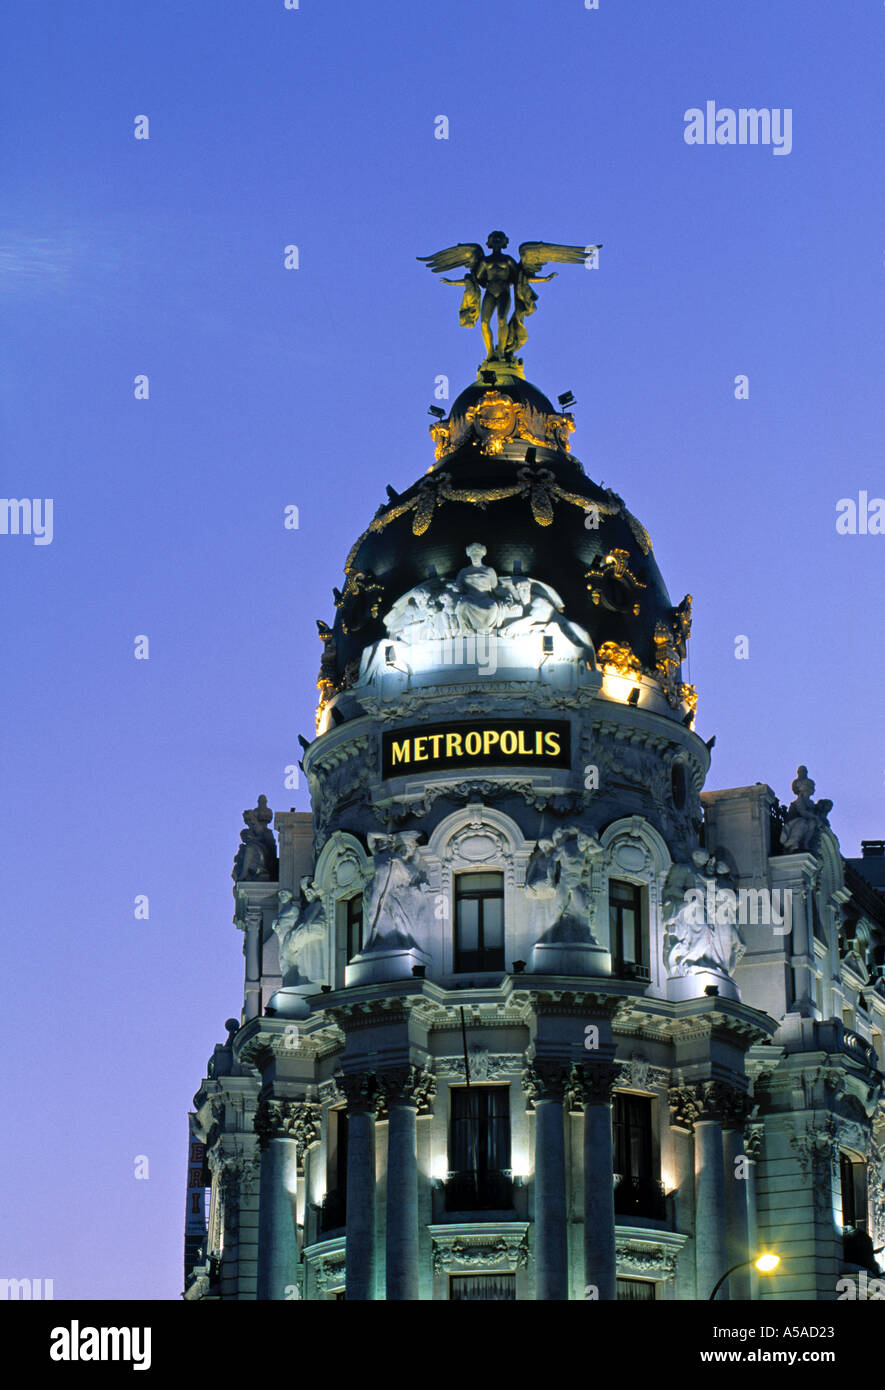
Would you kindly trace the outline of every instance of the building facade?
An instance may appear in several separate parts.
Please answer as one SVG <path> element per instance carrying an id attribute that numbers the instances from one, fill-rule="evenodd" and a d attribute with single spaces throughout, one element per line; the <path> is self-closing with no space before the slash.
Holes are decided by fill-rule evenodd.
<path id="1" fill-rule="evenodd" d="M 863 859 L 846 861 L 804 766 L 786 808 L 767 784 L 704 792 L 711 751 L 694 729 L 696 692 L 682 680 L 692 599 L 671 603 L 646 530 L 616 494 L 591 482 L 570 449 L 573 418 L 524 379 L 518 362 L 491 357 L 432 430 L 436 460 L 408 491 L 389 494 L 349 553 L 333 625 L 323 625 L 317 736 L 303 754 L 313 813 L 248 810 L 234 867 L 235 924 L 244 936 L 244 1006 L 213 1054 L 191 1114 L 184 1294 L 187 1299 L 703 1300 L 733 1265 L 718 1297 L 822 1300 L 858 1296 L 885 1271 L 885 895 L 882 842 L 868 842 Z M 764 1247 L 782 1257 L 777 1273 L 762 1279 L 747 1263 Z"/>

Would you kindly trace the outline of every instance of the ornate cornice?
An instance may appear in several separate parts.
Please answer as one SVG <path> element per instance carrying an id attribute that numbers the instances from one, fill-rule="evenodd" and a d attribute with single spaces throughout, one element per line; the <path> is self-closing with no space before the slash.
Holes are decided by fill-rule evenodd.
<path id="1" fill-rule="evenodd" d="M 298 1163 L 302 1163 L 304 1154 L 313 1144 L 319 1142 L 321 1130 L 321 1112 L 319 1106 L 311 1102 L 274 1100 L 263 1097 L 259 1101 L 254 1121 L 254 1126 L 262 1152 L 266 1150 L 271 1140 L 279 1138 L 295 1139 Z"/>

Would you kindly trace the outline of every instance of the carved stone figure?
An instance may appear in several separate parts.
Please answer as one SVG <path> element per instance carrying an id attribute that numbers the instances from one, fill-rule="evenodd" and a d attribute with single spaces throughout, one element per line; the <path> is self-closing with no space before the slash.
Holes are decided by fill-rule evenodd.
<path id="1" fill-rule="evenodd" d="M 600 246 L 586 247 L 540 242 L 525 242 L 519 246 L 520 262 L 503 252 L 510 241 L 502 231 L 493 231 L 486 240 L 491 254 L 486 254 L 480 244 L 463 243 L 442 250 L 427 257 L 417 257 L 435 273 L 465 267 L 467 272 L 462 280 L 443 279 L 443 283 L 464 286 L 459 315 L 461 326 L 474 327 L 479 319 L 488 360 L 513 361 L 513 355 L 528 339 L 523 319 L 535 312 L 537 296 L 531 284 L 555 278 L 556 272 L 543 276 L 538 273 L 546 263 L 584 264 L 589 253 L 599 251 Z M 492 317 L 497 316 L 498 340 L 494 343 L 491 326 Z M 508 322 L 513 287 L 513 313 Z"/>
<path id="2" fill-rule="evenodd" d="M 808 777 L 807 766 L 801 765 L 797 770 L 797 776 L 791 785 L 796 798 L 787 809 L 785 826 L 781 834 L 782 848 L 786 854 L 813 850 L 822 828 L 828 825 L 828 815 L 833 805 L 832 801 L 822 800 L 816 803 L 812 799 L 816 784 Z"/>
<path id="3" fill-rule="evenodd" d="M 390 835 L 372 832 L 368 837 L 368 845 L 373 857 L 373 875 L 366 892 L 366 904 L 368 931 L 364 951 L 392 949 L 410 949 L 418 945 L 410 928 L 420 915 L 421 902 L 420 895 L 427 886 L 427 879 L 419 858 L 418 845 L 421 837 L 419 832 L 408 831 Z"/>
<path id="4" fill-rule="evenodd" d="M 597 839 L 575 827 L 557 827 L 551 838 L 539 841 L 526 869 L 526 892 L 529 897 L 550 903 L 554 922 L 540 937 L 540 942 L 579 942 L 596 944 L 591 928 L 593 892 L 591 874 L 594 859 L 604 852 Z"/>
<path id="5" fill-rule="evenodd" d="M 240 832 L 241 844 L 236 855 L 231 877 L 236 881 L 252 880 L 271 881 L 276 879 L 278 871 L 276 845 L 272 832 L 268 829 L 273 817 L 273 811 L 268 807 L 266 796 L 260 795 L 256 808 L 242 812 L 246 828 Z"/>
<path id="6" fill-rule="evenodd" d="M 731 975 L 746 949 L 736 922 L 735 894 L 725 883 L 717 890 L 716 879 L 724 880 L 729 872 L 727 865 L 699 850 L 692 853 L 692 865 L 677 863 L 671 867 L 664 885 L 662 908 L 664 964 L 670 976 L 685 976 L 706 972 Z"/>
<path id="7" fill-rule="evenodd" d="M 551 586 L 527 576 L 499 576 L 493 567 L 483 563 L 487 547 L 476 541 L 465 548 L 471 563 L 460 570 L 453 580 L 431 579 L 407 592 L 392 607 L 383 620 L 389 636 L 406 644 L 473 634 L 494 634 L 506 638 L 558 630 L 595 665 L 595 654 L 589 632 L 565 616 L 562 599 Z"/>
<path id="8" fill-rule="evenodd" d="M 311 983 L 319 978 L 323 969 L 322 952 L 316 948 L 325 940 L 327 926 L 321 892 L 306 876 L 301 882 L 302 902 L 298 904 L 290 890 L 280 890 L 278 894 L 279 911 L 271 926 L 278 938 L 281 970 L 284 986 L 293 986 Z"/>

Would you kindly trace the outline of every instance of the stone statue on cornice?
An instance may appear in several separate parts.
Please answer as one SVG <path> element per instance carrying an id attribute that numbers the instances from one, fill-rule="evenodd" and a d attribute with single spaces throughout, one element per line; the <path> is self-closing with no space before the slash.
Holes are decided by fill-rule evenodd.
<path id="1" fill-rule="evenodd" d="M 781 833 L 782 851 L 787 854 L 813 850 L 819 837 L 821 829 L 828 825 L 828 815 L 833 805 L 832 801 L 822 800 L 815 803 L 812 799 L 815 788 L 815 782 L 808 777 L 807 766 L 801 765 L 797 770 L 797 776 L 791 785 L 795 798 L 787 809 L 785 826 Z"/>

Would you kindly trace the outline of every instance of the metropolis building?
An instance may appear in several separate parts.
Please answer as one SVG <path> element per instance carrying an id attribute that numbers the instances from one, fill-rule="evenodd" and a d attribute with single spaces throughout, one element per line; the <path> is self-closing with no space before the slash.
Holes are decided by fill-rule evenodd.
<path id="1" fill-rule="evenodd" d="M 733 1266 L 717 1297 L 822 1300 L 872 1295 L 885 1270 L 885 845 L 867 841 L 862 859 L 845 859 L 804 766 L 786 808 L 767 783 L 704 792 L 711 748 L 694 729 L 697 694 L 682 678 L 692 601 L 671 602 L 647 531 L 617 494 L 594 483 L 569 448 L 574 418 L 525 379 L 518 358 L 493 353 L 431 431 L 435 450 L 404 493 L 392 489 L 348 554 L 332 626 L 323 624 L 317 735 L 302 757 L 313 812 L 248 810 L 234 867 L 235 926 L 244 934 L 243 1010 L 214 1051 L 190 1118 L 184 1298 L 236 1300 L 703 1300 Z M 781 1256 L 776 1272 L 760 1277 L 749 1262 L 763 1249 Z"/>

